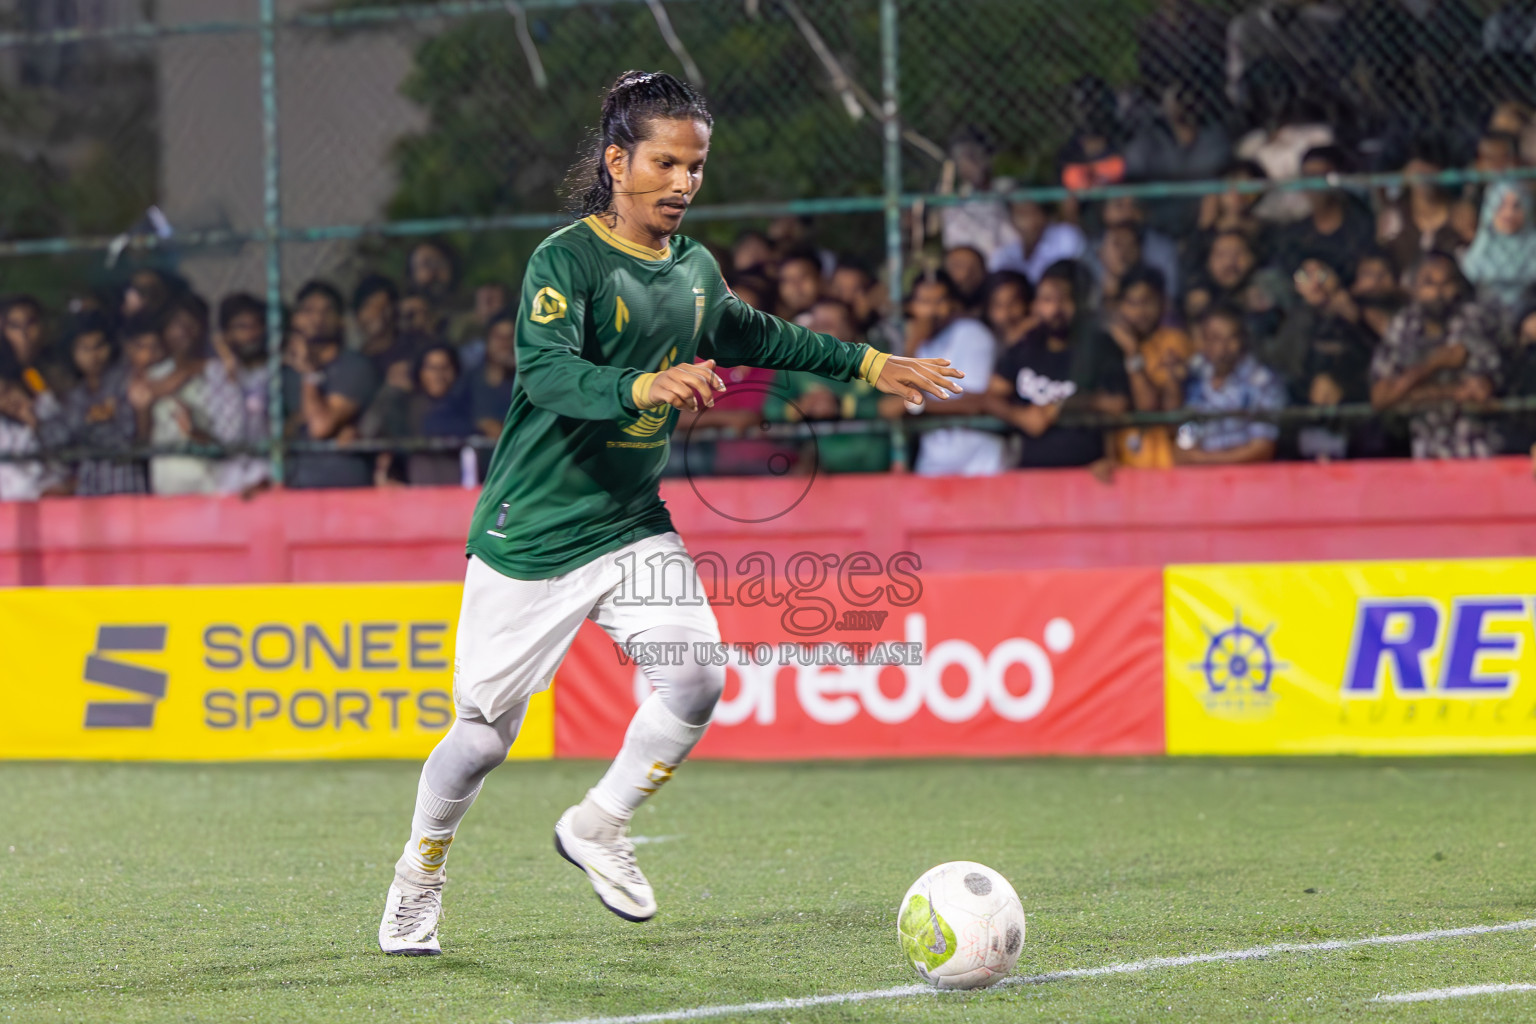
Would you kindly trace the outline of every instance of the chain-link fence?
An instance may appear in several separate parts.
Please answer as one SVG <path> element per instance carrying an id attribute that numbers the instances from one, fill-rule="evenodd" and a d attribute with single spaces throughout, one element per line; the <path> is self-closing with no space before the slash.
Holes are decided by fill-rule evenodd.
<path id="1" fill-rule="evenodd" d="M 405 278 L 405 250 L 421 236 L 447 237 L 458 254 L 458 302 L 480 281 L 516 285 L 524 258 L 550 228 L 565 222 L 560 184 L 585 145 L 605 86 L 628 67 L 664 68 L 701 86 L 716 117 L 707 184 L 687 229 L 726 252 L 741 230 L 781 217 L 814 217 L 815 245 L 883 271 L 889 297 L 951 242 L 978 245 L 989 262 L 1041 218 L 1081 229 L 1095 296 L 1112 300 L 1116 263 L 1165 263 L 1175 320 L 1197 281 L 1221 292 L 1208 262 L 1216 235 L 1252 223 L 1253 258 L 1286 276 L 1328 246 L 1285 243 L 1286 229 L 1310 215 L 1309 196 L 1346 194 L 1352 218 L 1369 218 L 1359 249 L 1386 247 L 1398 272 L 1427 248 L 1473 248 L 1487 181 L 1525 178 L 1536 147 L 1536 8 L 1523 0 L 1262 0 L 1084 0 L 1068 5 L 1026 0 L 456 0 L 433 4 L 264 0 L 14 0 L 0 8 L 0 291 L 36 294 L 57 332 L 73 311 L 118 305 L 117 289 L 137 267 L 170 269 L 211 300 L 242 290 L 269 300 L 273 440 L 282 441 L 281 306 L 311 277 L 349 287 L 374 270 Z M 1496 238 L 1495 257 L 1520 262 L 1498 278 L 1501 296 L 1536 278 L 1536 253 Z M 1305 177 L 1302 157 L 1319 145 L 1339 147 L 1327 181 Z M 1260 219 L 1251 222 L 1239 194 L 1260 197 Z M 1278 314 L 1299 299 L 1282 284 Z M 1136 239 L 1114 235 L 1129 220 Z"/>

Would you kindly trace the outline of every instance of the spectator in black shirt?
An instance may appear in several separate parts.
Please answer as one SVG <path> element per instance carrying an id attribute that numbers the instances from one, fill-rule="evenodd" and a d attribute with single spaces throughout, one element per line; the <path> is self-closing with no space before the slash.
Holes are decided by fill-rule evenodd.
<path id="1" fill-rule="evenodd" d="M 1129 388 L 1121 360 L 1087 361 L 1100 367 L 1083 386 L 1077 379 L 1086 360 L 1074 348 L 1089 341 L 1079 321 L 1071 267 L 1062 270 L 1059 265 L 1046 272 L 1035 294 L 1034 312 L 1039 324 L 999 356 L 988 391 L 988 411 L 1025 434 L 1019 467 L 1085 467 L 1105 458 L 1104 434 L 1101 429 L 1058 426 L 1056 421 L 1067 408 L 1119 414 L 1129 407 Z"/>
<path id="2" fill-rule="evenodd" d="M 379 383 L 369 359 L 344 347 L 340 333 L 309 340 L 297 333 L 290 338 L 283 375 L 285 408 L 290 411 L 288 434 L 294 440 L 327 440 L 342 443 L 358 438 L 357 422 L 375 395 Z M 297 488 L 362 487 L 372 483 L 372 465 L 369 457 L 341 452 L 294 453 L 289 462 L 289 486 Z"/>
<path id="3" fill-rule="evenodd" d="M 380 274 L 370 274 L 362 279 L 354 290 L 352 298 L 353 314 L 361 340 L 359 351 L 371 364 L 377 380 L 405 391 L 410 390 L 410 369 L 417 357 L 429 342 L 422 336 L 401 331 L 399 324 L 399 290 L 392 280 Z"/>
<path id="4" fill-rule="evenodd" d="M 987 278 L 985 288 L 985 322 L 994 334 L 1000 353 L 1021 341 L 1036 322 L 1031 313 L 1031 307 L 1036 291 L 1026 275 L 1013 271 L 998 271 Z"/>
<path id="5" fill-rule="evenodd" d="M 1287 388 L 1292 402 L 1334 406 L 1344 401 L 1364 401 L 1368 396 L 1367 376 L 1374 339 L 1361 324 L 1361 310 L 1346 287 L 1341 267 L 1334 263 L 1331 253 L 1307 253 L 1292 278 L 1299 301 L 1292 305 L 1276 335 L 1256 345 L 1253 352 L 1262 364 L 1275 371 Z M 1317 400 L 1319 389 L 1334 400 Z"/>
<path id="6" fill-rule="evenodd" d="M 1515 322 L 1514 346 L 1507 359 L 1504 394 L 1509 397 L 1528 398 L 1536 397 L 1536 301 L 1526 301 Z M 1502 451 L 1508 454 L 1530 455 L 1536 459 L 1536 411 L 1510 414 L 1502 423 Z"/>
<path id="7" fill-rule="evenodd" d="M 1400 284 L 1397 265 L 1389 254 L 1382 250 L 1368 250 L 1357 264 L 1350 288 L 1350 292 L 1360 310 L 1360 324 L 1370 335 L 1374 343 L 1384 336 L 1393 317 L 1407 302 L 1406 294 Z"/>
<path id="8" fill-rule="evenodd" d="M 1213 242 L 1204 267 L 1193 281 L 1183 303 L 1186 322 L 1194 323 L 1212 306 L 1235 306 L 1245 314 L 1245 332 L 1248 337 L 1263 339 L 1274 333 L 1281 323 L 1280 300 L 1290 289 L 1282 277 L 1268 268 L 1259 268 L 1247 235 L 1237 229 L 1219 233 Z"/>
<path id="9" fill-rule="evenodd" d="M 1376 339 L 1361 325 L 1360 312 L 1336 271 L 1319 261 L 1304 262 L 1301 273 L 1308 275 L 1309 281 L 1297 286 L 1304 301 L 1322 313 L 1304 361 L 1305 400 L 1315 405 L 1332 405 L 1369 401 L 1369 366 Z"/>
<path id="10" fill-rule="evenodd" d="M 292 315 L 292 327 L 308 340 L 335 335 L 339 336 L 343 327 L 344 303 L 340 293 L 331 283 L 314 278 L 306 283 L 297 294 Z"/>
<path id="11" fill-rule="evenodd" d="M 1277 263 L 1282 273 L 1294 273 L 1306 254 L 1324 254 L 1331 265 L 1341 268 L 1345 276 L 1352 274 L 1356 264 L 1363 255 L 1375 247 L 1376 233 L 1375 219 L 1363 203 L 1341 188 L 1328 188 L 1304 193 L 1310 209 L 1309 215 L 1281 230 L 1278 245 Z M 1348 159 L 1342 150 L 1334 145 L 1311 148 L 1303 157 L 1301 171 L 1303 178 L 1319 178 L 1349 172 Z"/>

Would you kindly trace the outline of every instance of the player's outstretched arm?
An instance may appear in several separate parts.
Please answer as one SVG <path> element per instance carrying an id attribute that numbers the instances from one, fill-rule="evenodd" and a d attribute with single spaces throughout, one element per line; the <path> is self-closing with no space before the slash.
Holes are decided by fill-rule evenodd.
<path id="1" fill-rule="evenodd" d="M 912 403 L 922 403 L 926 394 L 942 400 L 962 393 L 964 389 L 957 381 L 965 376 L 963 372 L 950 364 L 950 360 L 942 358 L 918 358 L 891 355 L 887 358 L 872 383 L 881 392 L 899 396 Z"/>
<path id="2" fill-rule="evenodd" d="M 709 326 L 701 337 L 700 355 L 717 359 L 721 366 L 747 365 L 764 369 L 805 371 L 839 381 L 847 381 L 859 376 L 872 384 L 878 375 L 874 361 L 884 356 L 867 345 L 846 343 L 828 335 L 822 335 L 772 315 L 755 310 L 726 290 L 723 299 L 714 309 Z"/>

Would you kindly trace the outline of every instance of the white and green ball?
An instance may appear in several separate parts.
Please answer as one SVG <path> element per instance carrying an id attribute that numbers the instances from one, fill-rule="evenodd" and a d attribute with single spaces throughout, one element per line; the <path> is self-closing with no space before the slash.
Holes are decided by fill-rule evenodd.
<path id="1" fill-rule="evenodd" d="M 921 876 L 905 894 L 898 914 L 898 932 L 902 950 L 921 978 L 940 989 L 975 989 L 990 986 L 1013 972 L 1023 946 L 1026 922 L 1021 903 L 1011 884 L 997 872 L 976 862 L 956 861 L 938 865 Z"/>

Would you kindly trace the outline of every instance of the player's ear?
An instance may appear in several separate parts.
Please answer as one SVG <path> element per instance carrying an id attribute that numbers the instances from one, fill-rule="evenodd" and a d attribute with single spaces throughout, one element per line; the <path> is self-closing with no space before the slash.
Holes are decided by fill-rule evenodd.
<path id="1" fill-rule="evenodd" d="M 624 148 L 616 144 L 611 144 L 606 147 L 604 154 L 604 162 L 612 179 L 619 180 L 627 170 L 628 160 L 629 155 Z"/>

